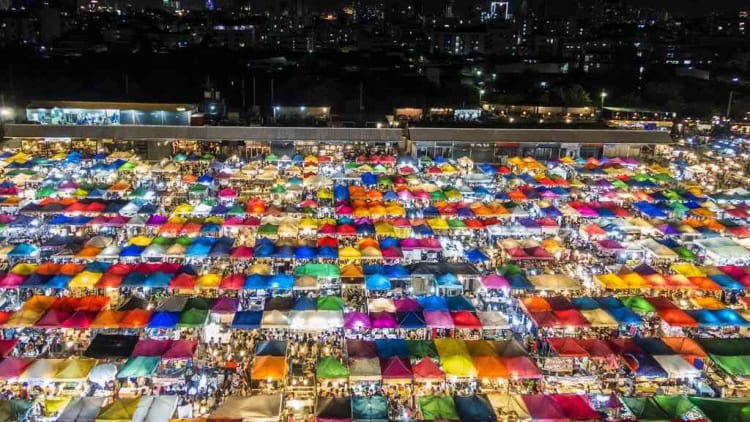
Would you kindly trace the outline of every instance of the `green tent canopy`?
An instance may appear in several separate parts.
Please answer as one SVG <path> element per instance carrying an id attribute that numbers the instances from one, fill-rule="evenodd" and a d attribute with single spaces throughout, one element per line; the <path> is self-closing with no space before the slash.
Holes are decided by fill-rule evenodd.
<path id="1" fill-rule="evenodd" d="M 245 214 L 245 210 L 242 205 L 238 204 L 235 204 L 227 210 L 227 215 L 234 216 L 244 216 Z"/>
<path id="2" fill-rule="evenodd" d="M 208 189 L 206 185 L 199 183 L 195 184 L 194 184 L 189 188 L 189 192 L 194 193 L 199 193 L 204 192 Z"/>
<path id="3" fill-rule="evenodd" d="M 271 193 L 279 194 L 284 193 L 286 192 L 286 188 L 282 185 L 274 185 L 270 190 Z"/>
<path id="4" fill-rule="evenodd" d="M 29 413 L 34 402 L 28 400 L 13 399 L 9 400 L 0 400 L 0 421 L 21 421 L 28 420 Z"/>
<path id="5" fill-rule="evenodd" d="M 317 310 L 322 311 L 343 311 L 344 307 L 344 302 L 341 297 L 333 296 L 322 296 L 317 298 Z"/>
<path id="6" fill-rule="evenodd" d="M 719 368 L 725 372 L 733 376 L 744 377 L 750 376 L 750 356 L 745 355 L 729 356 L 722 356 L 713 354 L 709 354 L 710 357 Z"/>
<path id="7" fill-rule="evenodd" d="M 137 167 L 136 163 L 129 161 L 128 161 L 118 168 L 118 171 L 124 172 L 128 172 L 133 170 Z"/>
<path id="8" fill-rule="evenodd" d="M 419 398 L 419 406 L 422 412 L 424 420 L 458 420 L 459 417 L 455 407 L 454 399 L 450 396 L 424 396 Z"/>
<path id="9" fill-rule="evenodd" d="M 750 422 L 750 398 L 743 397 L 741 398 L 716 398 L 692 397 L 688 399 L 694 404 L 713 422 Z"/>
<path id="10" fill-rule="evenodd" d="M 451 229 L 462 229 L 467 227 L 463 220 L 462 220 L 458 218 L 451 218 L 446 221 Z"/>
<path id="11" fill-rule="evenodd" d="M 436 359 L 438 358 L 438 353 L 434 343 L 432 340 L 407 340 L 406 344 L 408 353 L 410 358 L 414 359 L 419 360 L 425 357 L 428 357 Z"/>
<path id="12" fill-rule="evenodd" d="M 175 241 L 175 239 L 161 236 L 156 236 L 158 237 L 154 238 L 151 244 L 154 245 L 168 246 L 172 245 Z"/>
<path id="13" fill-rule="evenodd" d="M 679 246 L 672 249 L 679 255 L 681 259 L 689 261 L 694 261 L 696 258 L 695 254 L 687 248 L 683 246 Z"/>
<path id="14" fill-rule="evenodd" d="M 192 243 L 192 238 L 185 236 L 179 236 L 175 241 L 175 243 L 186 247 L 191 245 Z"/>
<path id="15" fill-rule="evenodd" d="M 267 155 L 264 160 L 267 162 L 275 162 L 279 160 L 278 156 L 276 154 L 272 153 L 268 155 Z"/>
<path id="16" fill-rule="evenodd" d="M 160 357 L 146 356 L 137 356 L 129 359 L 123 366 L 117 374 L 117 378 L 140 378 L 151 377 L 156 374 L 157 369 L 161 359 Z"/>
<path id="17" fill-rule="evenodd" d="M 655 312 L 656 310 L 646 299 L 641 296 L 632 296 L 628 297 L 621 298 L 621 300 L 625 306 L 638 313 L 646 313 Z"/>
<path id="18" fill-rule="evenodd" d="M 206 324 L 208 318 L 209 312 L 208 310 L 192 308 L 182 312 L 176 327 L 183 328 L 189 328 L 200 327 Z"/>
<path id="19" fill-rule="evenodd" d="M 45 198 L 50 196 L 56 193 L 56 189 L 50 186 L 46 186 L 36 192 L 36 198 Z"/>
<path id="20" fill-rule="evenodd" d="M 260 235 L 274 235 L 278 234 L 278 226 L 268 223 L 261 225 L 258 229 L 257 233 Z"/>
<path id="21" fill-rule="evenodd" d="M 677 395 L 656 395 L 651 397 L 621 397 L 621 400 L 625 406 L 639 421 L 658 422 L 670 422 L 677 419 L 698 419 L 704 416 L 698 407 L 685 397 Z"/>
<path id="22" fill-rule="evenodd" d="M 509 264 L 498 267 L 498 273 L 501 275 L 512 275 L 523 274 L 523 270 L 519 267 L 515 265 L 511 264 Z"/>
<path id="23" fill-rule="evenodd" d="M 176 162 L 183 162 L 187 160 L 187 156 L 185 154 L 179 153 L 173 157 L 173 160 Z"/>
<path id="24" fill-rule="evenodd" d="M 206 310 L 206 311 L 210 310 L 213 304 L 214 299 L 206 297 L 189 297 L 185 304 L 184 309 L 193 309 Z"/>
<path id="25" fill-rule="evenodd" d="M 310 263 L 296 267 L 294 273 L 295 277 L 310 276 L 318 278 L 337 278 L 340 276 L 339 267 L 333 264 Z"/>
<path id="26" fill-rule="evenodd" d="M 349 376 L 349 372 L 338 360 L 331 356 L 329 356 L 318 360 L 316 370 L 316 377 L 320 379 L 337 379 L 346 378 Z"/>

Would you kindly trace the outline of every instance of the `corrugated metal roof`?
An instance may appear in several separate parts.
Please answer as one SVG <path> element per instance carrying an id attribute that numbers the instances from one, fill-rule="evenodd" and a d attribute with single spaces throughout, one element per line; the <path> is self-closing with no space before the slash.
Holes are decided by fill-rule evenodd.
<path id="1" fill-rule="evenodd" d="M 491 129 L 469 128 L 431 128 L 415 127 L 409 129 L 410 139 L 415 142 L 424 141 L 490 142 L 546 143 L 600 143 L 667 144 L 673 142 L 668 132 L 656 131 L 589 129 Z"/>

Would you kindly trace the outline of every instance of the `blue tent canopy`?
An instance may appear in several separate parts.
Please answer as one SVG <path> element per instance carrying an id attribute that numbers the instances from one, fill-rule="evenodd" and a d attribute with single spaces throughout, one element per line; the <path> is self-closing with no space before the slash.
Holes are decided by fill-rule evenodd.
<path id="1" fill-rule="evenodd" d="M 673 350 L 658 338 L 654 337 L 635 337 L 634 340 L 637 345 L 644 351 L 649 354 L 654 355 L 671 355 L 676 353 Z"/>
<path id="2" fill-rule="evenodd" d="M 489 259 L 480 249 L 476 248 L 475 248 L 466 253 L 466 257 L 469 262 L 472 263 L 478 263 L 488 261 Z"/>
<path id="3" fill-rule="evenodd" d="M 493 422 L 497 420 L 494 410 L 488 399 L 484 395 L 462 396 L 455 395 L 453 398 L 455 404 L 455 408 L 462 422 Z"/>
<path id="4" fill-rule="evenodd" d="M 273 256 L 275 252 L 275 248 L 273 244 L 263 243 L 259 243 L 261 244 L 256 244 L 253 254 L 254 257 L 259 258 L 269 258 Z"/>
<path id="5" fill-rule="evenodd" d="M 311 298 L 307 297 L 299 297 L 293 306 L 291 310 L 298 311 L 315 311 L 317 308 L 317 303 L 316 299 Z"/>
<path id="6" fill-rule="evenodd" d="M 220 227 L 218 224 L 214 223 L 204 223 L 201 228 L 200 232 L 203 233 L 217 233 L 220 231 Z"/>
<path id="7" fill-rule="evenodd" d="M 526 290 L 533 290 L 534 288 L 530 282 L 525 275 L 521 274 L 511 274 L 504 276 L 509 283 L 511 289 Z"/>
<path id="8" fill-rule="evenodd" d="M 602 305 L 593 298 L 589 297 L 580 297 L 576 298 L 572 298 L 571 301 L 575 308 L 579 310 L 591 310 L 600 308 Z"/>
<path id="9" fill-rule="evenodd" d="M 634 358 L 637 363 L 637 367 L 635 370 L 635 376 L 645 378 L 667 378 L 668 374 L 651 355 L 645 354 L 641 354 L 639 355 L 628 355 L 628 357 Z"/>
<path id="10" fill-rule="evenodd" d="M 268 278 L 257 274 L 253 274 L 248 276 L 245 280 L 244 284 L 243 289 L 248 290 L 260 290 L 268 288 Z"/>
<path id="11" fill-rule="evenodd" d="M 180 317 L 181 312 L 167 312 L 163 311 L 161 312 L 156 312 L 152 315 L 150 320 L 148 324 L 148 328 L 160 328 L 164 329 L 176 327 L 178 321 Z"/>
<path id="12" fill-rule="evenodd" d="M 364 185 L 375 185 L 377 182 L 377 177 L 373 174 L 369 172 L 368 172 L 361 174 L 361 180 Z"/>
<path id="13" fill-rule="evenodd" d="M 623 306 L 624 307 L 606 308 L 604 309 L 621 325 L 641 325 L 643 322 L 640 316 L 628 308 Z"/>
<path id="14" fill-rule="evenodd" d="M 159 288 L 167 288 L 172 278 L 173 275 L 162 272 L 155 272 L 147 276 L 143 283 L 144 287 Z"/>
<path id="15" fill-rule="evenodd" d="M 294 276 L 289 274 L 277 274 L 270 278 L 268 283 L 268 287 L 273 289 L 280 290 L 291 290 L 294 285 Z"/>
<path id="16" fill-rule="evenodd" d="M 355 230 L 357 234 L 375 234 L 375 229 L 373 224 L 367 223 L 363 223 L 361 224 L 356 224 L 355 226 Z"/>
<path id="17" fill-rule="evenodd" d="M 402 339 L 389 339 L 387 340 L 379 339 L 375 341 L 378 357 L 382 358 L 399 357 L 408 358 L 409 356 L 406 340 Z"/>
<path id="18" fill-rule="evenodd" d="M 718 319 L 726 326 L 744 326 L 749 325 L 748 321 L 746 320 L 738 313 L 733 309 L 729 308 L 725 308 L 711 311 L 717 319 Z"/>
<path id="19" fill-rule="evenodd" d="M 478 169 L 484 173 L 493 175 L 497 173 L 497 169 L 493 166 L 489 164 L 483 163 L 477 165 Z"/>
<path id="20" fill-rule="evenodd" d="M 645 201 L 633 202 L 633 206 L 640 212 L 652 218 L 666 218 L 668 215 L 658 207 Z"/>
<path id="21" fill-rule="evenodd" d="M 422 212 L 424 218 L 435 218 L 440 217 L 440 215 L 439 211 L 436 207 L 432 206 L 431 206 L 424 208 Z"/>
<path id="22" fill-rule="evenodd" d="M 230 256 L 232 248 L 232 243 L 227 242 L 220 239 L 220 240 L 215 243 L 212 248 L 208 256 L 211 257 L 226 257 Z"/>
<path id="23" fill-rule="evenodd" d="M 185 255 L 187 257 L 206 257 L 210 252 L 213 246 L 216 242 L 216 240 L 212 238 L 202 237 L 198 237 L 190 244 L 186 250 Z"/>
<path id="24" fill-rule="evenodd" d="M 58 274 L 48 280 L 44 287 L 46 288 L 61 289 L 66 288 L 73 277 L 69 275 Z"/>
<path id="25" fill-rule="evenodd" d="M 335 201 L 348 200 L 349 198 L 349 194 L 348 187 L 343 185 L 336 185 L 333 189 L 333 193 Z"/>
<path id="26" fill-rule="evenodd" d="M 385 249 L 391 247 L 398 247 L 399 245 L 399 240 L 391 237 L 384 237 L 386 238 L 381 238 L 379 242 L 379 245 L 381 249 Z"/>
<path id="27" fill-rule="evenodd" d="M 236 313 L 232 322 L 231 327 L 237 329 L 255 329 L 260 328 L 260 323 L 262 318 L 263 312 L 261 311 L 241 311 Z"/>
<path id="28" fill-rule="evenodd" d="M 438 286 L 443 287 L 462 287 L 462 285 L 459 281 L 456 275 L 450 273 L 446 273 L 436 277 L 436 282 Z"/>
<path id="29" fill-rule="evenodd" d="M 37 252 L 36 246 L 30 244 L 24 243 L 20 243 L 15 246 L 8 254 L 8 256 L 13 257 L 27 257 L 32 255 Z"/>
<path id="30" fill-rule="evenodd" d="M 386 192 L 385 192 L 383 196 L 383 200 L 386 201 L 398 201 L 398 196 L 394 191 L 390 190 Z"/>
<path id="31" fill-rule="evenodd" d="M 381 274 L 374 274 L 365 276 L 365 281 L 366 289 L 370 291 L 379 290 L 389 290 L 392 288 L 390 280 L 385 276 Z"/>
<path id="32" fill-rule="evenodd" d="M 300 246 L 295 252 L 295 258 L 298 259 L 312 259 L 316 258 L 317 254 L 316 250 L 313 248 L 309 246 Z"/>
<path id="33" fill-rule="evenodd" d="M 686 310 L 685 312 L 693 318 L 700 326 L 711 327 L 717 327 L 726 326 L 723 322 L 708 309 L 701 309 L 697 310 Z"/>
<path id="34" fill-rule="evenodd" d="M 41 288 L 45 286 L 53 277 L 52 275 L 46 275 L 34 273 L 27 277 L 19 287 L 22 288 Z"/>
<path id="35" fill-rule="evenodd" d="M 384 266 L 385 273 L 388 277 L 393 278 L 409 278 L 410 274 L 407 268 L 402 265 L 398 264 L 388 265 Z"/>
<path id="36" fill-rule="evenodd" d="M 430 227 L 425 224 L 420 224 L 412 227 L 412 231 L 416 234 L 418 235 L 429 236 L 433 234 L 433 232 Z"/>
<path id="37" fill-rule="evenodd" d="M 594 297 L 593 299 L 597 301 L 600 305 L 600 306 L 606 310 L 610 310 L 611 309 L 624 307 L 624 304 L 620 300 L 615 297 L 611 296 L 607 296 L 603 297 Z"/>
<path id="38" fill-rule="evenodd" d="M 334 248 L 330 246 L 322 246 L 318 252 L 318 258 L 327 259 L 337 259 L 338 257 L 338 249 Z"/>
<path id="39" fill-rule="evenodd" d="M 381 274 L 385 274 L 385 268 L 383 265 L 377 264 L 367 264 L 363 266 L 363 273 L 366 275 Z"/>
<path id="40" fill-rule="evenodd" d="M 724 290 L 743 290 L 745 286 L 731 277 L 725 274 L 713 274 L 708 276 L 708 278 L 720 285 Z"/>
<path id="41" fill-rule="evenodd" d="M 87 264 L 85 268 L 85 271 L 87 271 L 95 273 L 104 273 L 111 265 L 111 264 L 104 262 L 99 261 L 95 261 Z"/>
<path id="42" fill-rule="evenodd" d="M 449 308 L 445 298 L 441 296 L 424 296 L 422 297 L 418 297 L 418 301 L 424 312 L 425 311 L 449 311 Z"/>
<path id="43" fill-rule="evenodd" d="M 134 287 L 143 287 L 146 279 L 146 275 L 142 273 L 138 272 L 131 272 L 126 276 L 122 279 L 121 286 Z"/>
<path id="44" fill-rule="evenodd" d="M 425 328 L 426 324 L 420 312 L 406 312 L 404 313 L 399 313 L 397 319 L 399 328 L 410 329 L 416 329 Z"/>
<path id="45" fill-rule="evenodd" d="M 275 258 L 286 259 L 291 259 L 295 257 L 295 253 L 294 249 L 290 246 L 284 246 L 280 248 L 279 248 L 274 255 Z"/>
<path id="46" fill-rule="evenodd" d="M 460 311 L 469 311 L 473 312 L 477 309 L 470 303 L 466 297 L 461 295 L 459 296 L 449 296 L 445 298 L 446 303 L 448 307 L 451 312 Z"/>
<path id="47" fill-rule="evenodd" d="M 256 356 L 279 356 L 283 357 L 286 356 L 287 346 L 287 342 L 285 341 L 275 340 L 277 341 L 260 341 L 255 347 L 255 352 L 254 350 Z"/>

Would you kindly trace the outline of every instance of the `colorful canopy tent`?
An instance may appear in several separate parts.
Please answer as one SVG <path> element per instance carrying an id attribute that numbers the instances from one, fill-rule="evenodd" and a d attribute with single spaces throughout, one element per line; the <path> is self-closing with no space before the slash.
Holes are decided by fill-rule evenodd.
<path id="1" fill-rule="evenodd" d="M 334 379 L 349 378 L 349 372 L 336 358 L 329 356 L 324 358 L 319 359 L 316 366 L 316 377 L 320 379 Z"/>
<path id="2" fill-rule="evenodd" d="M 267 422 L 278 421 L 281 413 L 281 394 L 273 394 L 271 395 L 258 395 L 242 397 L 236 396 L 229 396 L 224 401 L 210 416 L 210 420 L 238 420 L 258 422 Z"/>
<path id="3" fill-rule="evenodd" d="M 456 410 L 461 421 L 474 422 L 491 422 L 497 420 L 491 404 L 486 395 L 462 396 L 455 395 L 453 398 Z"/>
<path id="4" fill-rule="evenodd" d="M 77 397 L 70 400 L 70 401 L 58 418 L 57 421 L 64 422 L 94 422 L 97 416 L 100 412 L 105 401 L 106 401 L 106 397 Z"/>
<path id="5" fill-rule="evenodd" d="M 684 396 L 675 396 L 657 395 L 650 397 L 621 397 L 620 399 L 629 412 L 640 421 L 653 421 L 655 422 L 679 420 L 700 419 L 705 418 L 700 409 Z"/>
<path id="6" fill-rule="evenodd" d="M 387 398 L 383 396 L 360 397 L 353 397 L 351 400 L 351 414 L 353 422 L 385 422 L 389 420 Z"/>
<path id="7" fill-rule="evenodd" d="M 422 413 L 424 420 L 455 420 L 460 419 L 459 415 L 456 409 L 453 397 L 449 396 L 423 396 L 419 398 L 419 407 Z"/>

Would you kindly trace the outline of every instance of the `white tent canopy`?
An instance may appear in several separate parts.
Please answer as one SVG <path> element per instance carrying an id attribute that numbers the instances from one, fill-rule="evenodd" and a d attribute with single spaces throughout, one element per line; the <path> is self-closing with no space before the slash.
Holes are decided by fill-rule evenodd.
<path id="1" fill-rule="evenodd" d="M 333 328 L 339 328 L 343 327 L 343 314 L 338 311 L 315 311 L 309 310 L 307 311 L 292 311 L 289 315 L 289 328 L 295 330 L 316 331 L 320 331 Z"/>
<path id="2" fill-rule="evenodd" d="M 259 395 L 248 397 L 231 396 L 226 398 L 224 402 L 211 414 L 211 419 L 241 419 L 244 421 L 262 422 L 269 421 L 277 422 L 281 412 L 281 394 L 274 394 L 272 395 Z"/>
<path id="3" fill-rule="evenodd" d="M 484 312 L 477 312 L 477 316 L 481 322 L 484 329 L 509 329 L 511 328 L 510 324 L 508 320 L 502 313 L 495 311 L 486 311 Z"/>
<path id="4" fill-rule="evenodd" d="M 57 420 L 59 422 L 94 422 L 102 407 L 107 397 L 83 397 L 81 398 L 73 398 L 68 404 L 60 416 Z"/>
<path id="5" fill-rule="evenodd" d="M 670 378 L 697 378 L 702 375 L 701 371 L 697 369 L 683 358 L 679 355 L 653 355 L 653 357 L 668 374 Z"/>
<path id="6" fill-rule="evenodd" d="M 289 313 L 276 310 L 268 311 L 263 313 L 261 321 L 261 328 L 283 329 L 289 327 L 290 323 Z"/>
<path id="7" fill-rule="evenodd" d="M 177 406 L 178 396 L 142 396 L 139 401 L 133 417 L 133 422 L 167 422 L 175 412 Z"/>
<path id="8" fill-rule="evenodd" d="M 352 359 L 349 361 L 350 379 L 353 381 L 377 381 L 381 379 L 381 370 L 379 358 L 370 358 L 368 359 Z"/>

